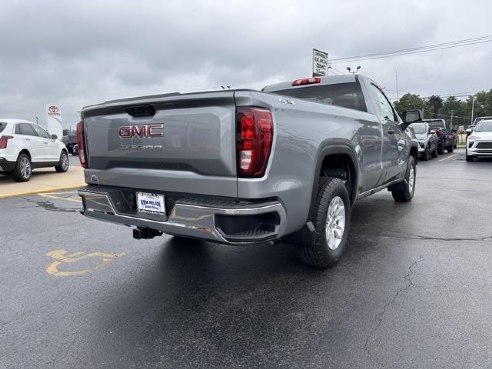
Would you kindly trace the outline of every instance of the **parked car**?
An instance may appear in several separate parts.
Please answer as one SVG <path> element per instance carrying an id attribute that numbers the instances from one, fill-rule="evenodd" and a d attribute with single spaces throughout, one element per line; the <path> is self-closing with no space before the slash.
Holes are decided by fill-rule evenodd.
<path id="1" fill-rule="evenodd" d="M 448 153 L 452 153 L 457 143 L 455 143 L 455 134 L 450 130 L 446 127 L 446 123 L 444 119 L 424 119 L 423 121 L 428 123 L 431 129 L 435 131 L 437 136 L 438 142 L 438 154 L 443 154 L 446 149 Z"/>
<path id="2" fill-rule="evenodd" d="M 492 119 L 488 120 L 480 120 L 474 128 L 471 134 L 467 137 L 466 150 L 466 161 L 472 161 L 476 158 L 481 157 L 492 157 Z"/>
<path id="3" fill-rule="evenodd" d="M 479 121 L 484 120 L 492 120 L 492 116 L 484 116 L 480 117 L 476 117 L 473 121 L 472 123 L 465 131 L 468 137 L 470 135 L 474 128 L 477 124 Z"/>
<path id="4" fill-rule="evenodd" d="M 436 131 L 431 129 L 429 123 L 425 122 L 417 122 L 411 124 L 415 132 L 415 134 L 419 144 L 419 156 L 425 161 L 430 160 L 431 156 L 435 158 L 438 156 L 438 139 L 436 133 Z"/>
<path id="5" fill-rule="evenodd" d="M 73 153 L 72 152 L 74 145 L 76 145 L 77 141 L 76 134 L 75 132 L 68 132 L 68 134 L 62 137 L 62 141 L 65 145 L 66 146 L 69 153 Z"/>
<path id="6" fill-rule="evenodd" d="M 78 144 L 75 144 L 72 149 L 72 155 L 74 156 L 78 156 L 79 151 L 78 148 Z"/>
<path id="7" fill-rule="evenodd" d="M 163 233 L 229 244 L 244 245 L 283 240 L 297 245 L 300 260 L 309 265 L 325 268 L 337 263 L 346 248 L 353 205 L 357 200 L 387 188 L 396 202 L 410 202 L 414 196 L 419 145 L 405 131 L 409 124 L 421 119 L 421 111 L 406 112 L 403 122 L 380 87 L 362 74 L 299 79 L 268 86 L 261 91 L 249 90 L 232 90 L 151 96 L 117 100 L 87 107 L 82 110 L 82 121 L 77 124 L 79 156 L 87 185 L 78 191 L 83 200 L 83 214 L 89 218 L 134 226 L 133 237 L 137 239 L 153 238 Z"/>
<path id="8" fill-rule="evenodd" d="M 31 177 L 33 169 L 37 168 L 54 166 L 57 172 L 66 172 L 69 168 L 68 152 L 66 147 L 62 142 L 58 140 L 56 135 L 50 136 L 47 131 L 32 122 L 14 119 L 0 119 L 0 172 L 4 173 L 11 174 L 15 180 L 21 182 L 28 181 Z"/>

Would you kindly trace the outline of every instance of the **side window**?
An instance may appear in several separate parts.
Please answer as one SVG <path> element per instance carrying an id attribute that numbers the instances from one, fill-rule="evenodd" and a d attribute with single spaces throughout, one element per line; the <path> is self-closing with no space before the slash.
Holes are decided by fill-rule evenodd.
<path id="1" fill-rule="evenodd" d="M 31 125 L 32 128 L 36 131 L 37 135 L 43 138 L 45 138 L 50 139 L 50 135 L 43 129 L 42 128 L 35 125 Z"/>
<path id="2" fill-rule="evenodd" d="M 26 123 L 17 123 L 15 127 L 15 134 L 31 136 L 38 136 L 32 128 L 30 124 Z"/>
<path id="3" fill-rule="evenodd" d="M 372 84 L 371 85 L 375 93 L 378 105 L 378 109 L 379 109 L 383 117 L 387 118 L 389 120 L 394 121 L 398 121 L 398 120 L 395 115 L 394 111 L 391 104 L 382 91 L 376 86 Z"/>

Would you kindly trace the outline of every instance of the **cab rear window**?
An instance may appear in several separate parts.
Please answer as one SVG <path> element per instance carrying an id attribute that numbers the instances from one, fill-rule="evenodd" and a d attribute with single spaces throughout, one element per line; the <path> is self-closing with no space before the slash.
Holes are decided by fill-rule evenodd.
<path id="1" fill-rule="evenodd" d="M 319 103 L 327 105 L 334 105 L 366 112 L 367 108 L 365 103 L 363 94 L 359 83 L 353 82 L 348 83 L 344 83 L 324 85 L 309 86 L 269 92 L 282 95 Z"/>
<path id="2" fill-rule="evenodd" d="M 7 123 L 1 122 L 0 123 L 0 133 L 4 130 L 7 125 Z"/>

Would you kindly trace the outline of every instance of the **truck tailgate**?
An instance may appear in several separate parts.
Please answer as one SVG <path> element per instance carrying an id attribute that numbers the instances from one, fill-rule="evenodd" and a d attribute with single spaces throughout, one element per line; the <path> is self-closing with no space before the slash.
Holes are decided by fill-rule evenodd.
<path id="1" fill-rule="evenodd" d="M 237 196 L 236 160 L 235 147 L 235 105 L 233 91 L 225 91 L 133 99 L 110 102 L 84 109 L 82 113 L 86 138 L 86 147 L 88 159 L 88 168 L 86 172 L 86 182 L 114 186 L 121 186 L 148 190 L 231 196 Z"/>

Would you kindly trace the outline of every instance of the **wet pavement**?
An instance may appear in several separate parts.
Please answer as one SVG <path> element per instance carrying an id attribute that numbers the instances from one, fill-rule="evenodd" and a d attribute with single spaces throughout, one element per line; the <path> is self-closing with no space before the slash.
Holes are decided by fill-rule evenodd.
<path id="1" fill-rule="evenodd" d="M 293 246 L 285 244 L 233 247 L 166 236 L 149 240 L 133 241 L 130 228 L 89 220 L 79 214 L 80 202 L 73 191 L 36 195 L 0 200 L 0 368 L 413 368 L 492 368 L 492 226 L 489 219 L 492 205 L 492 159 L 467 164 L 462 150 L 418 165 L 416 197 L 408 204 L 395 204 L 389 192 L 384 191 L 360 201 L 354 208 L 348 251 L 336 267 L 326 270 L 313 269 L 298 263 Z"/>

